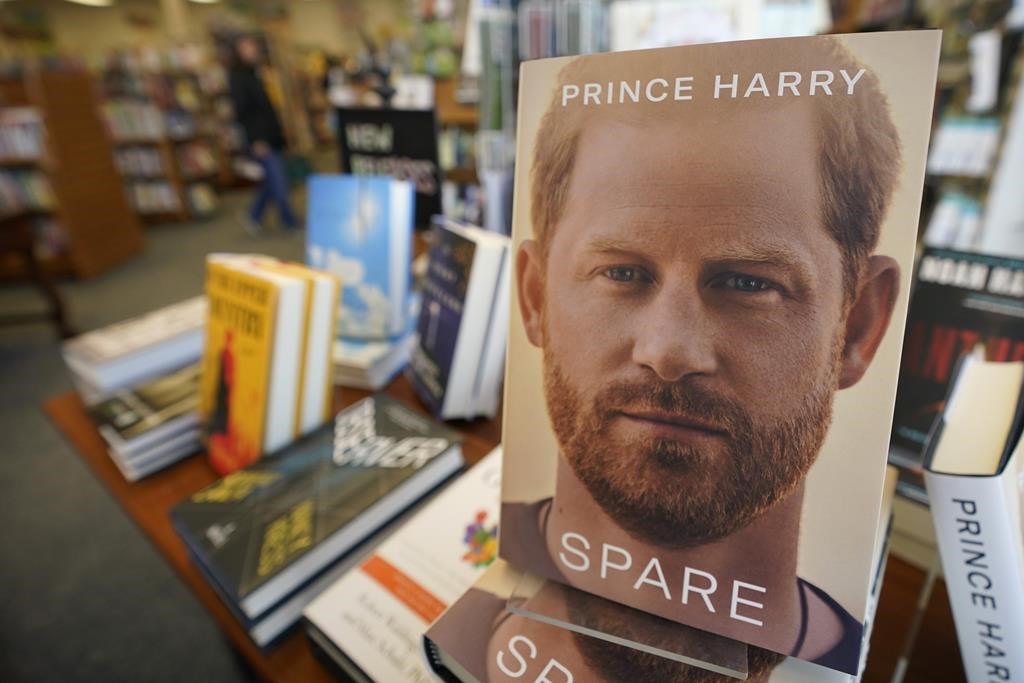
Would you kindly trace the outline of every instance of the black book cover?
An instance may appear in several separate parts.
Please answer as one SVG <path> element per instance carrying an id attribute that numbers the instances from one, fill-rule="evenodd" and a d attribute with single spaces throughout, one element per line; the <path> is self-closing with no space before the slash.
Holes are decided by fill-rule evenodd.
<path id="1" fill-rule="evenodd" d="M 122 391 L 90 407 L 90 411 L 98 426 L 108 426 L 125 441 L 130 441 L 187 414 L 197 412 L 199 399 L 199 364 L 193 364 L 131 389 Z"/>
<path id="2" fill-rule="evenodd" d="M 320 543 L 356 520 L 383 497 L 413 478 L 422 468 L 462 440 L 457 433 L 387 397 L 378 395 L 360 401 L 338 415 L 335 421 L 276 453 L 221 479 L 191 496 L 172 510 L 171 517 L 179 533 L 227 594 L 241 601 L 314 551 Z M 393 517 L 400 509 L 388 512 Z"/>
<path id="3" fill-rule="evenodd" d="M 908 320 L 894 412 L 893 443 L 920 457 L 933 424 L 942 411 L 950 382 L 955 377 L 958 360 L 981 343 L 986 359 L 992 361 L 1024 361 L 1024 261 L 981 254 L 927 248 L 919 262 Z"/>

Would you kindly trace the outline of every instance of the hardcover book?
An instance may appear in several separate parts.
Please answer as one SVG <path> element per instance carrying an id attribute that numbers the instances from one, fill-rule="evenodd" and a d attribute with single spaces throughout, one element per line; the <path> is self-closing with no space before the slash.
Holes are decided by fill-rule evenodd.
<path id="1" fill-rule="evenodd" d="M 909 313 L 897 391 L 892 436 L 892 462 L 905 470 L 902 479 L 905 486 L 923 495 L 922 456 L 928 433 L 943 409 L 945 398 L 959 359 L 979 345 L 983 345 L 985 358 L 994 362 L 1024 361 L 1024 260 L 942 249 L 926 248 L 918 264 L 915 285 Z"/>
<path id="2" fill-rule="evenodd" d="M 530 572 L 665 619 L 856 676 L 860 665 L 869 606 L 892 413 L 913 260 L 940 41 L 938 31 L 920 31 L 720 43 L 527 62 L 522 68 L 513 235 L 515 274 L 506 380 L 500 557 Z"/>
<path id="3" fill-rule="evenodd" d="M 405 329 L 405 316 L 409 287 L 413 224 L 413 188 L 411 183 L 381 176 L 313 175 L 308 182 L 309 202 L 307 245 L 307 261 L 311 266 L 336 274 L 342 283 L 340 330 L 343 335 L 364 338 L 385 338 L 401 334 Z"/>
<path id="4" fill-rule="evenodd" d="M 307 283 L 303 278 L 290 277 L 261 268 L 256 263 L 233 255 L 215 254 L 207 258 L 206 290 L 209 306 L 201 379 L 200 414 L 204 427 L 211 466 L 221 474 L 226 474 L 259 459 L 264 453 L 282 448 L 296 436 L 297 417 L 301 402 L 300 385 Z"/>
<path id="5" fill-rule="evenodd" d="M 430 624 L 469 587 L 496 557 L 501 463 L 500 447 L 447 487 L 355 567 L 310 604 L 304 613 L 310 638 L 356 680 L 418 683 L 428 675 L 419 654 L 419 639 Z"/>
<path id="6" fill-rule="evenodd" d="M 458 434 L 384 396 L 370 396 L 338 414 L 335 421 L 268 458 L 233 473 L 198 492 L 172 510 L 172 520 L 179 534 L 220 588 L 247 618 L 255 619 L 277 604 L 280 600 L 383 526 L 386 522 L 457 471 L 463 464 Z"/>
<path id="7" fill-rule="evenodd" d="M 1024 415 L 1024 362 L 992 362 L 973 354 L 965 357 L 954 371 L 947 402 L 927 444 L 925 477 L 943 568 L 967 680 L 974 683 L 1018 680 L 1024 672 L 1024 653 L 1018 644 L 1024 641 L 1024 542 L 1022 478 Z"/>
<path id="8" fill-rule="evenodd" d="M 434 227 L 434 242 L 430 252 L 417 328 L 418 341 L 410 360 L 410 376 L 418 394 L 433 413 L 443 419 L 470 418 L 482 415 L 493 417 L 498 406 L 508 325 L 509 243 L 507 237 L 440 218 Z"/>
<path id="9" fill-rule="evenodd" d="M 745 680 L 751 683 L 853 683 L 853 676 L 723 638 L 642 612 L 556 582 L 532 582 L 522 571 L 499 559 L 428 629 L 423 638 L 424 657 L 438 679 L 451 683 L 495 683 L 514 680 L 537 681 L 586 681 L 590 683 L 631 683 L 635 681 L 711 682 Z M 537 619 L 511 607 L 519 603 L 521 593 L 525 607 L 553 615 L 565 622 L 585 615 L 603 630 L 586 633 L 562 628 L 553 620 Z M 654 643 L 664 652 L 677 653 L 669 657 L 637 649 L 625 643 L 631 638 Z M 704 668 L 712 661 L 729 662 L 729 667 Z M 524 584 L 534 586 L 527 594 L 522 594 Z M 609 636 L 614 631 L 627 637 Z"/>

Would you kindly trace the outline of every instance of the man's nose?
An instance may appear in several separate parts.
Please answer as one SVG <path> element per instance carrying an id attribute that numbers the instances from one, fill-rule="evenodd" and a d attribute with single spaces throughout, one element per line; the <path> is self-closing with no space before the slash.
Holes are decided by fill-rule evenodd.
<path id="1" fill-rule="evenodd" d="M 713 327 L 697 291 L 679 287 L 661 289 L 654 298 L 646 303 L 637 319 L 638 326 L 634 333 L 633 361 L 639 365 L 649 368 L 663 380 L 673 382 L 689 375 L 713 374 L 717 366 L 717 358 Z"/>

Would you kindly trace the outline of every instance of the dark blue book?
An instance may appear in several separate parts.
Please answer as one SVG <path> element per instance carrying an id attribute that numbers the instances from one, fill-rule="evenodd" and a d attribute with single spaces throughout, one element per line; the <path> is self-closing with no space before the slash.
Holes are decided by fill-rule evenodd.
<path id="1" fill-rule="evenodd" d="M 466 418 L 495 415 L 498 406 L 508 325 L 509 287 L 509 241 L 506 237 L 471 226 L 461 225 L 450 220 L 439 219 L 435 224 L 417 328 L 419 343 L 413 351 L 408 373 L 419 396 L 435 415 L 443 419 Z"/>

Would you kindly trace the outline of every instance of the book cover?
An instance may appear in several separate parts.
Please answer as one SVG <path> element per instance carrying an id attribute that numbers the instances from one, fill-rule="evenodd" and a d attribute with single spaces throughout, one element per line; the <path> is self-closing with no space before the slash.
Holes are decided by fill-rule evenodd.
<path id="1" fill-rule="evenodd" d="M 206 292 L 209 303 L 205 348 L 201 372 L 200 415 L 205 427 L 206 442 L 211 463 L 218 472 L 226 473 L 257 460 L 264 450 L 267 397 L 269 391 L 278 291 L 274 283 L 221 262 L 207 259 Z"/>
<path id="2" fill-rule="evenodd" d="M 403 212 L 402 207 L 411 202 L 412 189 L 409 183 L 382 176 L 359 176 L 313 175 L 309 181 L 309 207 L 307 245 L 307 261 L 312 266 L 336 274 L 342 282 L 340 330 L 343 335 L 366 338 L 384 338 L 403 332 L 409 279 L 409 264 L 413 226 L 411 208 Z"/>
<path id="3" fill-rule="evenodd" d="M 334 584 L 307 608 L 304 615 L 313 627 L 337 646 L 370 680 L 413 683 L 425 680 L 426 672 L 419 654 L 419 638 L 448 605 L 453 604 L 496 557 L 501 463 L 501 449 L 497 449 L 449 486 L 355 568 Z"/>
<path id="4" fill-rule="evenodd" d="M 440 414 L 443 408 L 462 322 L 463 310 L 477 246 L 472 240 L 454 231 L 435 226 L 435 240 L 429 254 L 427 274 L 423 282 L 422 300 L 417 328 L 419 342 L 414 349 L 410 360 L 411 378 L 418 394 L 434 414 Z"/>
<path id="5" fill-rule="evenodd" d="M 1021 435 L 1024 428 L 1024 362 L 994 363 L 972 353 L 957 365 L 943 411 L 928 441 L 925 454 L 925 479 L 945 578 L 967 680 L 973 683 L 995 680 L 1014 681 L 1024 675 L 1024 652 L 1016 645 L 1024 640 L 1024 549 L 1022 455 Z"/>
<path id="6" fill-rule="evenodd" d="M 918 264 L 914 290 L 908 318 L 896 398 L 892 437 L 894 444 L 903 448 L 911 458 L 904 466 L 911 466 L 920 475 L 922 453 L 930 430 L 943 408 L 945 397 L 959 359 L 980 344 L 987 360 L 1009 362 L 1024 360 L 1024 260 L 942 249 L 926 248 Z"/>
<path id="7" fill-rule="evenodd" d="M 542 584 L 526 601 L 532 609 L 572 622 L 585 613 L 603 634 L 601 638 L 563 628 L 509 609 L 524 586 L 524 574 L 499 558 L 427 631 L 423 639 L 424 654 L 429 666 L 441 680 L 468 683 L 494 683 L 512 681 L 585 681 L 592 683 L 670 682 L 726 683 L 744 678 L 723 673 L 724 667 L 704 668 L 712 662 L 727 662 L 733 670 L 745 670 L 748 683 L 852 683 L 852 676 L 680 625 L 553 581 Z M 656 643 L 661 650 L 679 653 L 677 658 L 669 658 L 606 639 L 614 631 L 628 640 Z M 685 660 L 704 662 L 699 667 Z"/>
<path id="8" fill-rule="evenodd" d="M 859 669 L 868 601 L 926 157 L 940 34 L 922 31 L 722 43 L 528 62 L 522 68 L 513 235 L 515 272 L 505 394 L 501 558 L 537 574 L 673 621 L 851 674 Z"/>
<path id="9" fill-rule="evenodd" d="M 205 297 L 199 296 L 78 336 L 63 345 L 64 353 L 73 355 L 84 362 L 93 365 L 110 362 L 180 336 L 189 335 L 201 330 L 206 315 L 207 305 Z M 197 356 L 201 343 L 201 335 L 195 347 Z"/>
<path id="10" fill-rule="evenodd" d="M 458 434 L 384 396 L 370 396 L 338 414 L 335 421 L 269 457 L 228 475 L 198 492 L 174 508 L 171 515 L 180 535 L 216 578 L 226 594 L 233 597 L 248 617 L 256 617 L 274 604 L 274 597 L 283 595 L 371 533 L 413 501 L 390 495 L 415 488 L 417 481 L 446 476 L 452 472 L 449 454 L 461 440 Z M 453 461 L 456 468 L 461 464 L 461 455 Z"/>
<path id="11" fill-rule="evenodd" d="M 112 397 L 90 407 L 90 412 L 102 433 L 109 430 L 122 442 L 130 442 L 177 421 L 182 422 L 182 428 L 194 426 L 198 420 L 199 386 L 199 364 L 193 364 L 130 390 L 119 392 Z"/>

